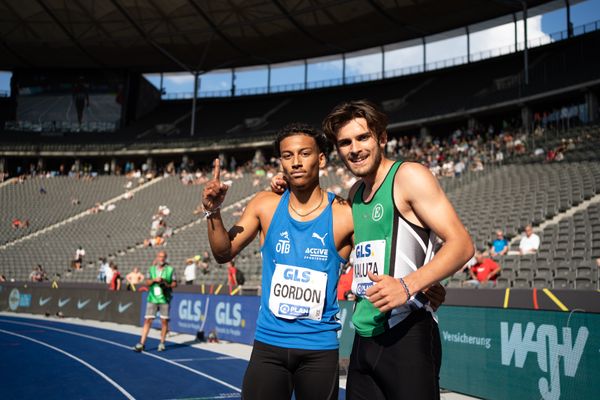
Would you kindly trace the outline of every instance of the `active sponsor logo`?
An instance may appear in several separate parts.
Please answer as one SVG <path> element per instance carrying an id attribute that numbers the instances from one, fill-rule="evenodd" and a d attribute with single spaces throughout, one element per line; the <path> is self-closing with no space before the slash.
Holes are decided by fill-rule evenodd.
<path id="1" fill-rule="evenodd" d="M 323 248 L 325 245 L 325 239 L 328 234 L 329 233 L 325 233 L 325 235 L 321 237 L 318 233 L 314 232 L 312 234 L 312 238 L 315 238 L 321 241 Z"/>
<path id="2" fill-rule="evenodd" d="M 382 205 L 383 204 L 377 203 L 374 207 L 372 213 L 372 220 L 374 221 L 378 221 L 382 219 L 384 213 L 384 209 Z"/>
<path id="3" fill-rule="evenodd" d="M 121 313 L 125 312 L 127 309 L 131 307 L 133 303 L 131 302 L 128 303 L 124 305 L 121 305 L 123 304 L 119 302 L 118 307 L 118 312 Z"/>
<path id="4" fill-rule="evenodd" d="M 327 261 L 328 257 L 328 249 L 316 248 L 306 248 L 305 252 L 305 256 L 304 259 L 307 259 L 319 261 Z"/>
<path id="5" fill-rule="evenodd" d="M 97 305 L 98 312 L 99 311 L 103 311 L 112 301 L 111 302 L 110 300 L 103 303 L 99 301 Z"/>
<path id="6" fill-rule="evenodd" d="M 285 303 L 281 303 L 279 307 L 279 314 L 297 317 L 301 317 L 308 316 L 310 312 L 310 308 L 306 306 L 297 305 Z"/>
<path id="7" fill-rule="evenodd" d="M 443 340 L 448 342 L 464 344 L 479 346 L 484 347 L 487 349 L 491 348 L 492 339 L 485 337 L 471 336 L 464 333 L 459 332 L 455 333 L 451 333 L 447 331 L 443 331 L 442 336 Z"/>
<path id="8" fill-rule="evenodd" d="M 10 310 L 14 311 L 19 307 L 20 297 L 20 293 L 18 289 L 15 288 L 10 292 L 9 297 L 9 306 Z"/>
<path id="9" fill-rule="evenodd" d="M 549 374 L 549 378 L 543 377 L 539 379 L 538 386 L 541 396 L 545 400 L 558 400 L 561 394 L 560 381 L 560 359 L 562 356 L 564 375 L 568 377 L 575 377 L 589 333 L 588 327 L 581 326 L 573 343 L 572 329 L 568 327 L 562 327 L 562 339 L 560 344 L 557 326 L 544 324 L 538 326 L 537 331 L 534 322 L 528 322 L 523 333 L 522 323 L 514 323 L 509 334 L 509 322 L 500 322 L 501 346 L 501 365 L 510 366 L 513 359 L 515 368 L 523 368 L 527 357 L 530 352 L 535 354 L 538 366 L 542 372 Z"/>
<path id="10" fill-rule="evenodd" d="M 66 304 L 70 302 L 71 298 L 68 298 L 64 299 L 60 298 L 58 302 L 58 307 L 61 308 L 66 305 Z"/>
<path id="11" fill-rule="evenodd" d="M 77 304 L 77 308 L 79 309 L 83 309 L 91 300 L 89 299 L 83 300 L 85 301 L 78 300 Z"/>
<path id="12" fill-rule="evenodd" d="M 289 254 L 290 252 L 291 246 L 290 244 L 289 233 L 286 231 L 282 232 L 280 232 L 280 237 L 281 237 L 278 241 L 276 245 L 276 252 L 282 254 Z"/>
<path id="13" fill-rule="evenodd" d="M 46 305 L 52 298 L 53 297 L 48 297 L 46 298 L 40 297 L 39 301 L 39 305 L 42 306 Z"/>

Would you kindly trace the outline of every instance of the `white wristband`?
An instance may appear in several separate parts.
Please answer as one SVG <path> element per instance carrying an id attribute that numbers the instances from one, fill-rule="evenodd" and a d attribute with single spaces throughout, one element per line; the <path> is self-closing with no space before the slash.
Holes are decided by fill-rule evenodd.
<path id="1" fill-rule="evenodd" d="M 220 206 L 217 207 L 211 210 L 206 210 L 208 209 L 204 208 L 203 213 L 203 217 L 206 218 L 210 217 L 211 216 L 216 213 L 220 208 Z"/>

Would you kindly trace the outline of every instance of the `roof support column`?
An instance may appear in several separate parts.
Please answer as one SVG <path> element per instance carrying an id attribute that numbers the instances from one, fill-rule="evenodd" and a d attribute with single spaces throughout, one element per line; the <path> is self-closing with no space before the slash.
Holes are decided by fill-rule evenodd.
<path id="1" fill-rule="evenodd" d="M 382 46 L 380 47 L 381 51 L 381 79 L 385 79 L 385 51 L 384 46 Z"/>
<path id="2" fill-rule="evenodd" d="M 570 7 L 570 2 L 569 0 L 565 0 L 566 16 L 567 33 L 567 37 L 570 38 L 573 36 L 573 25 L 571 20 Z"/>
<path id="3" fill-rule="evenodd" d="M 308 64 L 307 59 L 304 59 L 304 90 L 307 90 L 308 86 Z"/>
<path id="4" fill-rule="evenodd" d="M 514 32 L 514 52 L 518 52 L 518 37 L 517 22 L 517 18 L 515 13 L 513 13 Z"/>
<path id="5" fill-rule="evenodd" d="M 267 66 L 268 70 L 267 85 L 267 92 L 270 93 L 271 93 L 271 66 L 269 63 Z"/>
<path id="6" fill-rule="evenodd" d="M 342 63 L 343 61 L 342 70 L 342 85 L 345 85 L 346 83 L 346 58 L 345 53 L 342 53 Z"/>
<path id="7" fill-rule="evenodd" d="M 236 79 L 235 68 L 232 68 L 231 73 L 232 73 L 231 84 L 231 97 L 234 97 L 236 93 L 236 82 L 235 84 Z"/>
<path id="8" fill-rule="evenodd" d="M 524 34 L 524 73 L 525 85 L 529 84 L 528 58 L 528 30 L 527 21 L 528 15 L 527 4 L 523 1 L 522 3 L 523 7 L 523 12 Z"/>
<path id="9" fill-rule="evenodd" d="M 426 45 L 427 45 L 426 41 L 426 37 L 422 37 L 423 55 L 423 72 L 427 71 L 426 70 L 427 61 L 426 52 Z"/>
<path id="10" fill-rule="evenodd" d="M 193 93 L 192 110 L 191 121 L 190 132 L 190 136 L 194 136 L 195 131 L 196 109 L 196 103 L 198 94 L 199 86 L 199 75 L 197 71 L 195 71 L 193 77 L 194 75 L 194 89 Z"/>
<path id="11" fill-rule="evenodd" d="M 467 26 L 465 27 L 467 46 L 467 63 L 470 63 L 470 36 L 469 27 Z"/>

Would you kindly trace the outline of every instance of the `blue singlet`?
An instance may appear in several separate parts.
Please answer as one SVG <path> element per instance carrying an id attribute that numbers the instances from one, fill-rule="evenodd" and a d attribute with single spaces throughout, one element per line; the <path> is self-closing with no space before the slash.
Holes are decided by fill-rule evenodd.
<path id="1" fill-rule="evenodd" d="M 288 208 L 290 192 L 286 191 L 281 198 L 270 225 L 261 249 L 263 264 L 262 294 L 255 338 L 259 341 L 275 346 L 299 349 L 316 350 L 329 350 L 338 348 L 337 332 L 341 327 L 336 317 L 339 308 L 336 297 L 336 290 L 340 266 L 347 262 L 337 252 L 333 236 L 332 203 L 335 197 L 334 193 L 328 193 L 328 205 L 315 220 L 301 222 L 294 220 L 289 214 Z M 313 306 L 310 310 L 306 305 L 312 302 Z M 315 302 L 320 303 L 321 307 L 315 306 Z"/>

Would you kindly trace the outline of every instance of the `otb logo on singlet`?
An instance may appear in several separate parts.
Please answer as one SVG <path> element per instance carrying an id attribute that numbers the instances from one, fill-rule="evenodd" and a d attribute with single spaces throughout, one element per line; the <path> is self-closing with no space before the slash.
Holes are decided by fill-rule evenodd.
<path id="1" fill-rule="evenodd" d="M 282 254 L 289 254 L 290 252 L 290 242 L 288 230 L 280 233 L 280 237 L 281 237 L 278 241 L 276 245 L 276 252 Z"/>
<path id="2" fill-rule="evenodd" d="M 381 203 L 377 203 L 374 207 L 372 213 L 372 217 L 373 221 L 378 221 L 382 218 L 384 213 L 384 209 Z"/>

